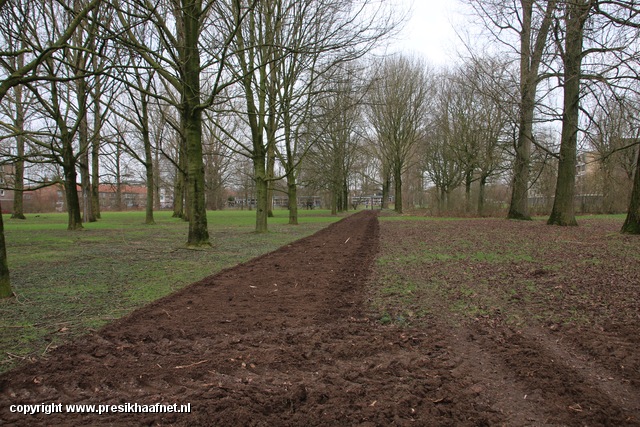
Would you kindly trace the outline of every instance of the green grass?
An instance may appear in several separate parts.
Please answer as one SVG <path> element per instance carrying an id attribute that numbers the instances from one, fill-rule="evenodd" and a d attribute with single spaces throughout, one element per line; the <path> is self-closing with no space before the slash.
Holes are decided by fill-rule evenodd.
<path id="1" fill-rule="evenodd" d="M 104 212 L 100 221 L 88 224 L 81 231 L 67 231 L 67 214 L 49 214 L 27 215 L 27 220 L 5 220 L 5 233 L 10 271 L 15 298 L 0 301 L 0 371 L 5 371 L 27 357 L 44 353 L 51 347 L 120 317 L 143 305 L 226 268 L 248 260 L 315 232 L 340 219 L 323 210 L 299 211 L 299 226 L 288 226 L 288 210 L 275 210 L 275 217 L 269 219 L 269 233 L 255 234 L 255 211 L 223 211 L 207 212 L 212 247 L 198 250 L 186 249 L 188 222 L 170 217 L 172 213 L 163 211 L 154 213 L 156 225 L 144 225 L 144 212 Z"/>

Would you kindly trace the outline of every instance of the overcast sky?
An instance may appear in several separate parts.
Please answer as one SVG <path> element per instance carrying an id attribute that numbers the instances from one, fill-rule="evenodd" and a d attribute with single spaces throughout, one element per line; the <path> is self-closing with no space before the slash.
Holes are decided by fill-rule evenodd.
<path id="1" fill-rule="evenodd" d="M 435 65 L 444 65 L 456 57 L 456 49 L 461 50 L 462 45 L 455 31 L 454 26 L 459 28 L 465 25 L 466 17 L 461 11 L 462 6 L 458 0 L 402 0 L 398 1 L 405 10 L 411 8 L 413 12 L 398 39 L 390 46 L 389 51 L 394 52 L 399 50 L 410 53 L 416 53 L 424 56 L 427 60 Z"/>

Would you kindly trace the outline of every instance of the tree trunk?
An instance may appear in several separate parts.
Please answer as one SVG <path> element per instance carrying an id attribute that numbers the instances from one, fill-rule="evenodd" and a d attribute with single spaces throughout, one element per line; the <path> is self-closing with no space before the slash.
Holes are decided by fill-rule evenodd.
<path id="1" fill-rule="evenodd" d="M 183 173 L 179 170 L 177 170 L 174 182 L 173 214 L 172 217 L 175 218 L 184 218 L 184 213 L 184 177 Z"/>
<path id="2" fill-rule="evenodd" d="M 615 199 L 615 194 L 613 190 L 614 186 L 614 182 L 612 174 L 612 168 L 610 165 L 610 158 L 602 161 L 601 165 L 602 179 L 602 212 L 607 214 L 611 214 L 615 213 L 614 211 Z"/>
<path id="3" fill-rule="evenodd" d="M 154 214 L 154 172 L 152 163 L 146 163 L 146 199 L 145 220 L 145 224 L 151 225 L 155 225 Z"/>
<path id="4" fill-rule="evenodd" d="M 331 194 L 331 214 L 332 216 L 336 216 L 338 212 L 338 193 L 335 188 L 335 184 L 332 185 Z"/>
<path id="5" fill-rule="evenodd" d="M 266 233 L 268 230 L 268 204 L 267 200 L 268 196 L 268 182 L 266 178 L 266 172 L 265 155 L 258 155 L 253 158 L 254 170 L 254 177 L 256 188 L 255 190 L 256 194 L 256 224 L 255 233 Z"/>
<path id="6" fill-rule="evenodd" d="M 403 212 L 403 206 L 402 183 L 402 172 L 399 167 L 396 167 L 394 171 L 395 196 L 395 212 L 402 214 Z"/>
<path id="7" fill-rule="evenodd" d="M 65 181 L 64 179 L 65 194 L 68 216 L 68 230 L 79 230 L 83 228 L 82 224 L 82 220 L 78 194 L 77 187 L 77 176 L 75 168 L 75 165 L 72 161 L 66 160 L 63 166 Z"/>
<path id="8" fill-rule="evenodd" d="M 79 122 L 78 130 L 79 148 L 79 159 L 78 163 L 80 171 L 82 203 L 82 218 L 83 222 L 95 222 L 96 220 L 92 212 L 93 203 L 91 199 L 92 193 L 91 189 L 89 163 L 89 147 L 90 143 L 89 138 L 88 120 L 86 108 L 82 108 L 78 118 Z M 85 79 L 79 79 L 76 81 L 77 99 L 78 105 L 86 106 L 87 100 L 87 85 Z"/>
<path id="9" fill-rule="evenodd" d="M 470 214 L 472 209 L 471 197 L 471 193 L 473 178 L 473 170 L 468 170 L 465 174 L 465 213 Z"/>
<path id="10" fill-rule="evenodd" d="M 640 234 L 640 150 L 638 150 L 638 156 L 634 175 L 632 191 L 627 215 L 626 219 L 622 227 L 621 232 L 627 234 Z"/>
<path id="11" fill-rule="evenodd" d="M 447 208 L 447 194 L 446 189 L 444 186 L 439 189 L 438 208 L 438 210 L 440 214 L 444 213 Z"/>
<path id="12" fill-rule="evenodd" d="M 581 0 L 577 2 L 567 4 L 565 53 L 563 58 L 564 66 L 564 90 L 563 121 L 557 183 L 553 208 L 548 223 L 549 225 L 572 226 L 578 225 L 575 218 L 574 205 L 576 163 L 580 97 L 581 67 L 582 61 L 584 24 L 591 6 L 589 0 Z"/>
<path id="13" fill-rule="evenodd" d="M 121 149 L 120 145 L 116 145 L 116 174 L 115 179 L 116 177 L 115 206 L 115 211 L 123 211 L 122 200 L 122 190 L 121 169 L 120 165 L 121 153 Z"/>
<path id="14" fill-rule="evenodd" d="M 533 46 L 531 44 L 533 6 L 534 0 L 521 0 L 522 14 L 522 30 L 520 36 L 520 92 L 519 131 L 516 143 L 516 157 L 514 165 L 514 173 L 512 187 L 512 195 L 508 215 L 508 219 L 531 220 L 528 203 L 528 197 L 531 147 L 533 139 L 533 121 L 536 102 L 535 98 L 539 77 L 539 68 L 543 56 L 554 11 L 556 7 L 556 0 L 547 0 L 547 7 Z"/>
<path id="15" fill-rule="evenodd" d="M 273 193 L 275 171 L 275 162 L 276 158 L 275 153 L 275 134 L 270 135 L 271 131 L 270 127 L 267 127 L 269 143 L 268 141 L 267 160 L 267 175 L 268 183 L 267 206 L 267 213 L 268 217 L 274 217 L 273 208 Z"/>
<path id="16" fill-rule="evenodd" d="M 341 211 L 346 212 L 350 211 L 349 210 L 349 187 L 346 178 L 343 182 L 342 189 L 342 206 Z"/>
<path id="17" fill-rule="evenodd" d="M 15 169 L 14 174 L 14 197 L 13 212 L 11 216 L 12 219 L 26 219 L 24 215 L 23 201 L 24 179 L 24 156 L 25 138 L 22 134 L 18 134 L 16 138 L 16 148 L 17 159 L 14 165 Z M 18 85 L 14 89 L 16 100 L 16 127 L 20 132 L 24 131 L 25 118 L 23 101 L 22 86 Z M 24 57 L 20 54 L 19 59 Z"/>
<path id="18" fill-rule="evenodd" d="M 92 195 L 91 200 L 93 204 L 92 207 L 93 218 L 96 220 L 101 218 L 100 208 L 99 187 L 100 182 L 99 167 L 100 145 L 100 138 L 102 126 L 102 119 L 100 107 L 102 94 L 101 83 L 101 76 L 95 76 L 94 105 L 95 105 L 93 134 L 91 144 L 91 191 Z M 98 56 L 94 55 L 94 61 L 97 61 Z M 97 67 L 94 63 L 94 67 L 97 68 Z"/>
<path id="19" fill-rule="evenodd" d="M 447 212 L 450 212 L 451 210 L 451 194 L 453 190 L 454 189 L 448 188 L 447 187 L 445 194 L 445 208 Z"/>
<path id="20" fill-rule="evenodd" d="M 100 146 L 99 137 L 95 137 L 92 146 L 92 151 L 91 155 L 92 167 L 91 190 L 92 194 L 91 200 L 93 204 L 92 209 L 93 215 L 96 220 L 101 218 L 100 200 L 99 185 L 99 150 Z"/>
<path id="21" fill-rule="evenodd" d="M 93 209 L 92 188 L 90 180 L 89 157 L 88 147 L 85 146 L 84 151 L 80 157 L 81 159 L 79 163 L 81 176 L 82 211 L 83 222 L 95 222 L 96 220 L 93 214 L 92 207 Z M 81 125 L 79 134 L 81 141 L 87 137 L 88 130 L 85 125 Z"/>
<path id="22" fill-rule="evenodd" d="M 8 265 L 6 249 L 6 245 L 4 231 L 4 225 L 2 215 L 2 210 L 0 205 L 0 299 L 6 298 L 12 296 L 13 294 L 10 281 L 10 275 Z"/>
<path id="23" fill-rule="evenodd" d="M 158 171 L 160 170 L 160 165 L 159 156 L 160 150 L 157 146 L 154 152 L 154 183 L 153 187 L 154 195 L 154 207 L 157 211 L 161 209 L 160 191 L 160 175 Z"/>
<path id="24" fill-rule="evenodd" d="M 198 246 L 209 245 L 209 237 L 206 210 L 204 171 L 204 166 L 202 156 L 202 132 L 201 111 L 193 112 L 187 121 L 187 127 L 186 131 L 187 141 L 187 158 L 188 162 L 187 183 L 187 198 L 189 223 L 188 246 Z"/>
<path id="25" fill-rule="evenodd" d="M 388 205 L 388 201 L 389 197 L 391 182 L 388 170 L 387 168 L 383 168 L 383 175 L 382 192 L 381 209 L 386 209 Z"/>
<path id="26" fill-rule="evenodd" d="M 488 177 L 484 174 L 482 174 L 480 178 L 479 184 L 478 203 L 478 215 L 481 217 L 485 216 L 485 192 L 487 179 Z"/>
<path id="27" fill-rule="evenodd" d="M 292 173 L 287 176 L 288 198 L 289 222 L 290 225 L 298 225 L 298 215 L 297 192 L 297 187 L 295 175 Z"/>
<path id="28" fill-rule="evenodd" d="M 201 2 L 197 1 L 184 2 L 182 13 L 185 33 L 184 61 L 185 77 L 183 99 L 183 112 L 184 117 L 187 159 L 187 196 L 189 223 L 188 246 L 194 246 L 210 245 L 206 211 L 205 184 L 202 140 L 202 118 L 200 84 L 200 54 L 198 44 L 201 28 Z"/>
<path id="29" fill-rule="evenodd" d="M 185 184 L 186 178 L 185 174 L 186 168 L 186 155 L 184 147 L 185 143 L 184 138 L 181 134 L 179 138 L 178 159 L 178 167 L 176 167 L 176 173 L 174 183 L 173 218 L 185 218 L 184 203 L 185 198 L 184 195 Z"/>
<path id="30" fill-rule="evenodd" d="M 145 160 L 144 164 L 146 175 L 146 196 L 145 219 L 145 224 L 150 225 L 155 225 L 154 216 L 154 163 L 152 153 L 149 126 L 148 103 L 146 95 L 142 94 L 141 100 L 142 120 L 142 134 L 145 156 Z"/>

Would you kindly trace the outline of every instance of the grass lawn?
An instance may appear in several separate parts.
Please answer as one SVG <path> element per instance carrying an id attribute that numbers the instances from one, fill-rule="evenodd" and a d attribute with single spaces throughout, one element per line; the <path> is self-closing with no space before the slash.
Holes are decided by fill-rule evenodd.
<path id="1" fill-rule="evenodd" d="M 289 226 L 287 210 L 275 210 L 275 217 L 269 219 L 270 233 L 254 234 L 255 211 L 228 211 L 207 212 L 212 248 L 195 250 L 186 248 L 188 223 L 171 217 L 171 212 L 155 212 L 156 225 L 144 226 L 144 212 L 105 212 L 97 223 L 86 224 L 83 231 L 67 231 L 67 214 L 30 214 L 25 221 L 5 219 L 5 232 L 12 285 L 16 297 L 0 301 L 0 373 L 32 355 L 43 354 L 51 347 L 127 314 L 136 308 L 228 267 L 248 260 L 315 232 L 340 218 L 331 216 L 328 210 L 299 211 L 299 226 Z"/>

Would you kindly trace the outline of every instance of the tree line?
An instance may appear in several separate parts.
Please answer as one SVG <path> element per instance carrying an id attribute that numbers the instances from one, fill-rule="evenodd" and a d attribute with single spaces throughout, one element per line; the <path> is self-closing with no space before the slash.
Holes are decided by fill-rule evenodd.
<path id="1" fill-rule="evenodd" d="M 395 211 L 403 212 L 406 188 L 434 186 L 439 210 L 448 210 L 455 190 L 463 189 L 464 211 L 485 215 L 487 185 L 498 180 L 509 181 L 511 194 L 508 218 L 530 220 L 529 191 L 551 162 L 556 166 L 554 203 L 548 224 L 576 225 L 574 203 L 577 159 L 580 143 L 594 148 L 604 165 L 623 153 L 635 158 L 633 191 L 623 231 L 640 233 L 640 161 L 636 122 L 638 102 L 638 6 L 631 0 L 465 0 L 494 44 L 489 52 L 470 47 L 463 61 L 439 69 L 412 55 L 375 56 L 375 49 L 398 31 L 403 19 L 390 2 L 367 0 L 159 0 L 7 0 L 0 2 L 0 117 L 2 162 L 13 167 L 14 218 L 23 218 L 22 196 L 25 189 L 58 183 L 64 188 L 69 230 L 81 229 L 83 223 L 100 219 L 98 184 L 108 174 L 120 182 L 124 161 L 133 160 L 142 171 L 147 187 L 146 222 L 152 225 L 162 167 L 172 171 L 175 215 L 189 221 L 188 246 L 209 245 L 206 209 L 232 173 L 246 180 L 255 194 L 257 232 L 265 232 L 275 190 L 287 192 L 290 224 L 297 224 L 297 196 L 300 185 L 329 192 L 332 212 L 347 210 L 352 188 L 380 190 L 385 205 L 393 193 Z M 0 276 L 7 277 L 1 295 L 11 295 L 5 256 L 0 253 Z M 4 252 L 4 235 L 0 221 L 0 247 Z"/>

